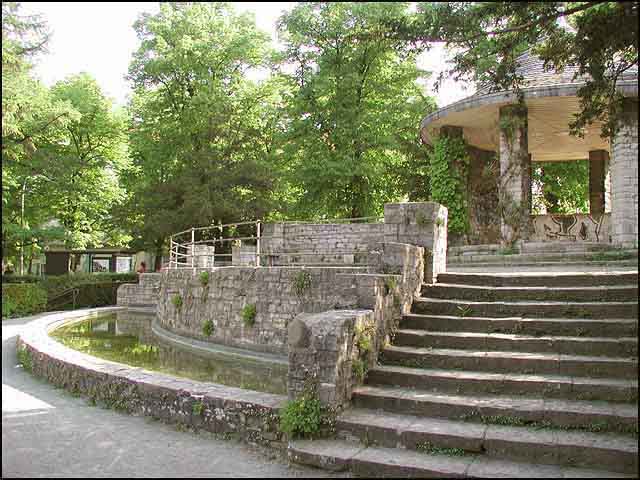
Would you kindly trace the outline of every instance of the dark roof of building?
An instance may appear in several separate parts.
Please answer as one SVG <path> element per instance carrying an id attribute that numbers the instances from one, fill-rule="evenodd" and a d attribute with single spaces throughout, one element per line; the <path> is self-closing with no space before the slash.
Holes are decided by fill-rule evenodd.
<path id="1" fill-rule="evenodd" d="M 572 84 L 580 84 L 585 82 L 588 77 L 578 77 L 574 79 L 574 75 L 579 71 L 577 65 L 568 65 L 561 71 L 557 72 L 553 69 L 545 72 L 543 59 L 533 54 L 530 49 L 517 58 L 518 67 L 516 68 L 516 72 L 523 77 L 523 87 L 527 88 L 534 87 L 541 87 L 553 85 Z M 633 67 L 622 74 L 621 80 L 638 80 L 638 71 L 637 67 Z M 471 96 L 480 96 L 491 92 L 490 85 L 485 84 L 478 87 L 476 92 Z"/>
<path id="2" fill-rule="evenodd" d="M 45 254 L 50 253 L 62 253 L 85 254 L 90 254 L 88 253 L 97 254 L 133 254 L 137 252 L 131 249 L 123 248 L 105 248 L 83 249 L 55 249 L 51 248 L 51 249 L 45 251 Z"/>

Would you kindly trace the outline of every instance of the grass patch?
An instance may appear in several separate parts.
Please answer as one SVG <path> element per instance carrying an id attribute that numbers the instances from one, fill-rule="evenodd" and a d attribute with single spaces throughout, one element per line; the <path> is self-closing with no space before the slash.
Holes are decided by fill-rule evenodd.
<path id="1" fill-rule="evenodd" d="M 593 261 L 600 261 L 617 260 L 632 259 L 637 257 L 632 252 L 618 251 L 606 251 L 604 252 L 597 252 L 592 254 L 590 259 Z"/>
<path id="2" fill-rule="evenodd" d="M 597 422 L 589 424 L 571 425 L 560 425 L 547 421 L 537 421 L 529 420 L 519 417 L 496 415 L 484 416 L 477 411 L 473 411 L 469 414 L 461 415 L 460 420 L 495 425 L 526 427 L 538 430 L 547 430 L 578 431 L 598 433 L 603 432 L 614 432 L 638 436 L 638 425 L 630 425 L 610 424 L 606 422 Z"/>
<path id="3" fill-rule="evenodd" d="M 463 449 L 457 448 L 446 448 L 438 447 L 429 442 L 423 442 L 416 445 L 416 450 L 423 453 L 440 455 L 455 456 L 463 456 L 468 453 Z"/>

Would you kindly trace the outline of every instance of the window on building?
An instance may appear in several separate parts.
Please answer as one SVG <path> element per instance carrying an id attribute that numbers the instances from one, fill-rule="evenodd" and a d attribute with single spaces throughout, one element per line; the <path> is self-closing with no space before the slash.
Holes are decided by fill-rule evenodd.
<path id="1" fill-rule="evenodd" d="M 105 257 L 93 256 L 91 264 L 91 272 L 109 272 L 110 257 Z"/>
<path id="2" fill-rule="evenodd" d="M 120 256 L 116 258 L 116 273 L 128 273 L 132 271 L 133 259 L 131 256 Z"/>

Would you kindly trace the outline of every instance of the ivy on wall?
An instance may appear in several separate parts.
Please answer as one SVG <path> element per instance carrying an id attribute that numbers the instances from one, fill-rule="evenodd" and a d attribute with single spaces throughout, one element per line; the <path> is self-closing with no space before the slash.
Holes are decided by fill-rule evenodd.
<path id="1" fill-rule="evenodd" d="M 431 197 L 432 201 L 440 203 L 448 208 L 448 229 L 450 233 L 464 234 L 469 232 L 467 181 L 470 160 L 465 141 L 461 138 L 440 135 L 433 140 L 433 148 L 429 155 L 431 173 L 430 177 Z"/>

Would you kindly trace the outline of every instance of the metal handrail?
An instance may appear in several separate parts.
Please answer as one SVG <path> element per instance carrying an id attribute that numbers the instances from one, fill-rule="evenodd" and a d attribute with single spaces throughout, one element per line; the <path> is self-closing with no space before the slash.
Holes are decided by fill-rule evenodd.
<path id="1" fill-rule="evenodd" d="M 261 265 L 263 257 L 272 258 L 281 256 L 285 257 L 315 255 L 340 255 L 361 253 L 366 250 L 356 248 L 355 250 L 334 252 L 283 252 L 276 254 L 270 252 L 262 253 L 262 241 L 266 238 L 275 238 L 276 236 L 262 235 L 262 220 L 195 227 L 179 232 L 170 236 L 170 256 L 167 268 L 190 268 L 195 271 L 200 263 L 195 261 L 197 257 L 205 257 L 211 261 L 211 267 L 215 266 L 216 257 L 221 258 L 233 257 L 233 254 L 225 253 L 216 253 L 216 245 L 222 245 L 229 242 L 246 242 L 255 241 L 255 250 L 253 254 L 257 266 Z M 290 221 L 274 222 L 274 224 L 295 226 L 305 224 L 339 224 L 363 222 L 361 224 L 372 223 L 377 223 L 385 217 L 369 216 L 367 217 L 357 217 L 334 219 L 323 219 L 311 221 L 294 220 Z M 227 227 L 237 227 L 244 225 L 256 225 L 256 234 L 251 236 L 233 237 L 222 237 L 223 229 Z M 195 240 L 195 232 L 200 232 L 217 229 L 222 236 L 208 239 Z M 287 236 L 294 241 L 299 238 L 311 239 L 324 238 L 323 234 L 292 234 Z M 213 251 L 200 252 L 196 253 L 196 245 L 203 245 L 211 247 Z M 189 232 L 191 238 L 183 241 L 177 241 L 182 237 Z M 180 252 L 183 248 L 187 253 Z"/>

